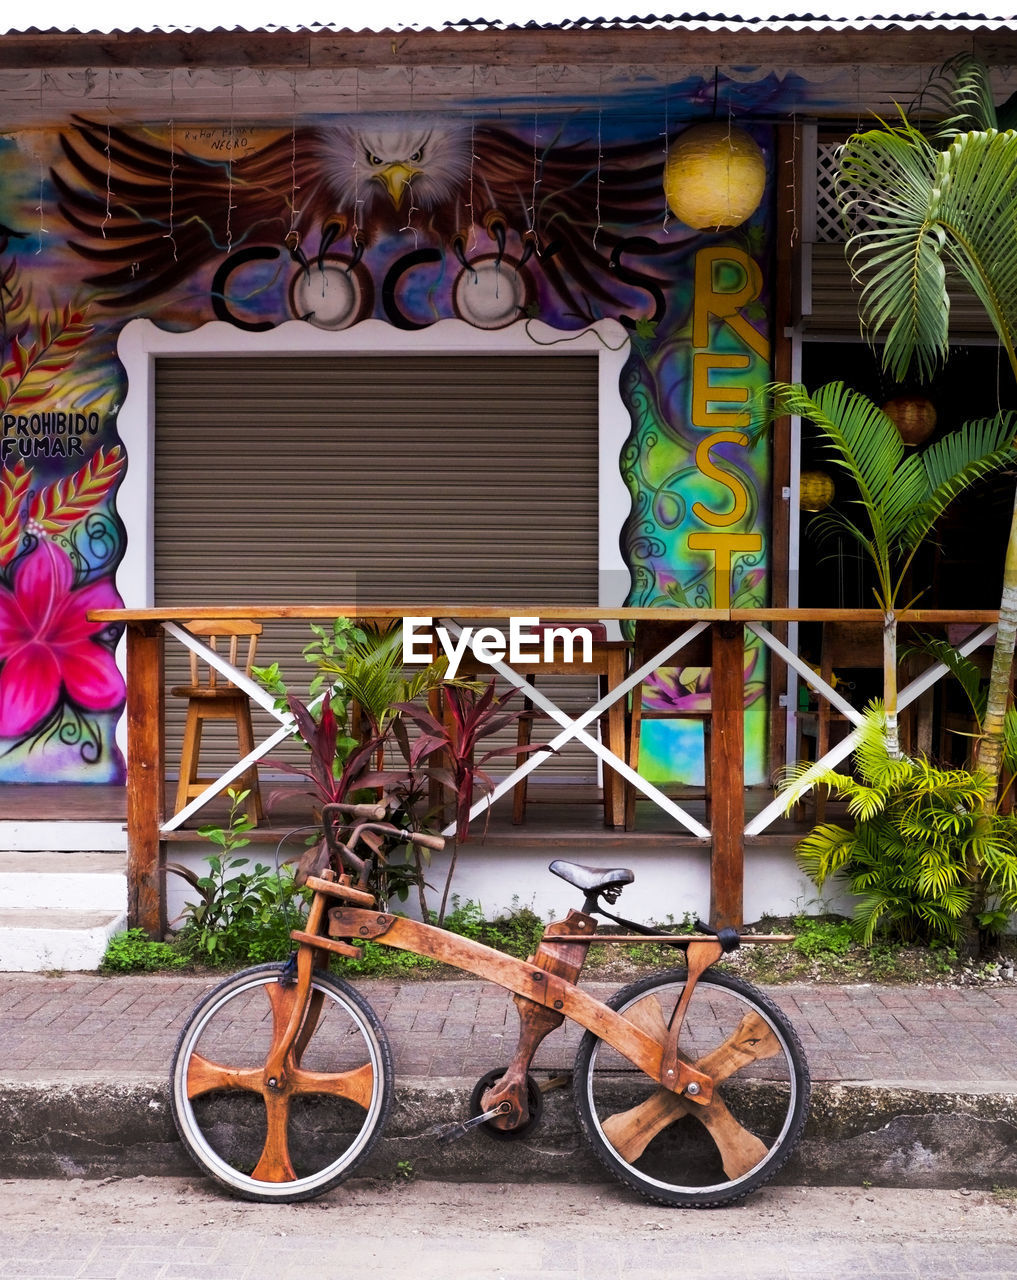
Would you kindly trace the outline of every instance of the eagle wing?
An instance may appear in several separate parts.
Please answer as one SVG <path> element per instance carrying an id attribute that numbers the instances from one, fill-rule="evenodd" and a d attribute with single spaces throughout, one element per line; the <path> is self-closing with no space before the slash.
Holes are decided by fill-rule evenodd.
<path id="1" fill-rule="evenodd" d="M 593 299 L 615 307 L 626 286 L 651 293 L 662 311 L 662 291 L 672 276 L 661 261 L 686 248 L 687 237 L 677 232 L 662 236 L 666 212 L 663 188 L 664 148 L 644 143 L 602 146 L 595 141 L 563 144 L 557 137 L 545 145 L 534 145 L 502 130 L 478 130 L 475 180 L 495 208 L 502 211 L 509 226 L 525 240 L 531 241 L 545 276 L 562 299 L 583 319 L 594 319 Z"/>
<path id="2" fill-rule="evenodd" d="M 52 172 L 62 215 L 73 229 L 72 249 L 97 268 L 86 280 L 104 294 L 104 304 L 115 307 L 147 301 L 182 284 L 205 263 L 247 243 L 283 244 L 292 224 L 292 191 L 306 175 L 292 171 L 290 138 L 281 139 L 238 159 L 207 159 L 135 135 L 123 129 L 78 119 L 74 136 L 62 135 L 63 163 Z"/>

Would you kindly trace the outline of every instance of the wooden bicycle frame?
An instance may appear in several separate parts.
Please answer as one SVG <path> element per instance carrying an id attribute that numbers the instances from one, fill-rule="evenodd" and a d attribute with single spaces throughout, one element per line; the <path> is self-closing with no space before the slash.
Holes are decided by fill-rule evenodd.
<path id="1" fill-rule="evenodd" d="M 374 1082 L 371 1064 L 334 1074 L 305 1069 L 300 1060 L 321 1016 L 322 996 L 312 990 L 313 971 L 331 952 L 354 957 L 361 953 L 347 939 L 371 940 L 441 961 L 513 991 L 520 1018 L 520 1035 L 513 1061 L 480 1099 L 485 1122 L 510 1132 L 528 1121 L 527 1074 L 537 1046 L 568 1017 L 610 1045 L 660 1086 L 639 1105 L 609 1118 L 612 1144 L 633 1159 L 655 1135 L 683 1114 L 696 1114 L 718 1145 L 728 1177 L 737 1177 L 760 1159 L 760 1141 L 738 1123 L 713 1088 L 749 1062 L 770 1056 L 780 1050 L 774 1034 L 756 1014 L 747 1014 L 725 1042 L 693 1064 L 678 1049 L 679 1032 L 697 980 L 725 950 L 716 937 L 701 935 L 596 936 L 597 920 L 583 912 L 571 911 L 565 919 L 548 925 L 533 957 L 525 962 L 439 928 L 376 910 L 372 895 L 326 873 L 306 881 L 314 893 L 305 930 L 292 931 L 297 947 L 294 975 L 267 987 L 274 1029 L 264 1067 L 233 1068 L 193 1054 L 186 1090 L 190 1098 L 222 1088 L 248 1090 L 263 1096 L 267 1115 L 267 1139 L 253 1176 L 269 1183 L 295 1180 L 287 1134 L 291 1098 L 303 1094 L 331 1094 L 367 1107 Z M 575 987 L 593 941 L 676 943 L 687 952 L 687 983 L 668 1021 L 657 1003 L 634 1005 L 626 1017 Z M 751 936 L 751 942 L 784 941 L 784 936 Z"/>
<path id="2" fill-rule="evenodd" d="M 346 939 L 369 940 L 434 959 L 506 988 L 514 994 L 521 1024 L 517 1051 L 502 1080 L 484 1098 L 488 1110 L 507 1100 L 511 1107 L 498 1117 L 497 1126 L 512 1129 L 527 1120 L 526 1074 L 539 1043 L 567 1017 L 606 1042 L 665 1089 L 705 1108 L 713 1099 L 714 1078 L 683 1059 L 676 1049 L 681 1025 L 699 976 L 725 952 L 713 935 L 626 935 L 620 942 L 677 943 L 687 954 L 688 979 L 668 1027 L 662 1030 L 627 1019 L 576 986 L 591 943 L 609 941 L 612 935 L 596 937 L 597 920 L 573 909 L 565 919 L 548 925 L 533 957 L 525 961 L 507 955 L 481 943 L 434 926 L 373 909 L 365 904 L 372 896 L 342 883 L 313 877 L 306 883 L 316 892 L 306 930 L 292 932 L 293 940 L 300 944 L 295 1009 L 269 1055 L 265 1073 L 278 1077 L 304 1021 L 303 1008 L 309 991 L 315 951 L 360 954 Z M 322 935 L 326 898 L 340 898 L 344 903 L 327 911 L 327 937 Z M 778 935 L 750 936 L 752 942 L 790 940 Z"/>

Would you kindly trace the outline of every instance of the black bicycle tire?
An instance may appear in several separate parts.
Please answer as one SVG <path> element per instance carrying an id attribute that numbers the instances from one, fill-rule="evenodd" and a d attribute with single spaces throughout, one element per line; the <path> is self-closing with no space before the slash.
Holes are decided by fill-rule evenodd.
<path id="1" fill-rule="evenodd" d="M 592 1092 L 596 1052 L 601 1039 L 588 1030 L 580 1044 L 574 1065 L 573 1094 L 580 1128 L 600 1161 L 613 1175 L 646 1198 L 669 1206 L 712 1209 L 737 1202 L 771 1180 L 790 1158 L 807 1121 L 812 1084 L 803 1047 L 790 1021 L 767 995 L 740 977 L 710 970 L 700 977 L 697 987 L 714 987 L 729 991 L 762 1014 L 782 1043 L 793 1086 L 785 1131 L 764 1160 L 743 1177 L 702 1188 L 660 1185 L 658 1180 L 648 1180 L 618 1154 L 606 1136 L 596 1115 Z M 651 974 L 619 990 L 606 1002 L 611 1009 L 621 1010 L 659 987 L 684 985 L 686 972 L 683 968 Z M 695 991 L 689 1008 L 696 1003 Z"/>
<path id="2" fill-rule="evenodd" d="M 365 1123 L 348 1153 L 312 1176 L 289 1183 L 262 1183 L 229 1166 L 212 1148 L 202 1134 L 184 1086 L 187 1065 L 204 1028 L 231 999 L 263 983 L 264 978 L 281 976 L 284 966 L 280 963 L 267 963 L 238 972 L 217 985 L 198 1002 L 182 1028 L 175 1047 L 170 1072 L 170 1096 L 173 1119 L 183 1145 L 199 1169 L 231 1193 L 244 1199 L 270 1203 L 291 1203 L 314 1198 L 349 1178 L 367 1159 L 384 1131 L 392 1105 L 394 1076 L 391 1051 L 385 1030 L 370 1004 L 349 984 L 325 971 L 315 970 L 314 987 L 330 996 L 349 1013 L 375 1055 L 376 1086 Z"/>

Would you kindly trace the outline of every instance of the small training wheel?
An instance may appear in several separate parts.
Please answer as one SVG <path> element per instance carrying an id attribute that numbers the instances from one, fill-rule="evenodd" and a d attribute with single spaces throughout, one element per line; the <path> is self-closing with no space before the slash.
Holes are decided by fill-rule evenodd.
<path id="1" fill-rule="evenodd" d="M 500 1129 L 488 1121 L 477 1127 L 490 1137 L 502 1141 L 516 1140 L 526 1135 L 539 1124 L 543 1109 L 543 1095 L 534 1077 L 528 1073 L 526 1078 L 527 1088 L 527 1102 L 529 1117 L 525 1123 L 513 1129 Z M 483 1095 L 498 1081 L 503 1077 L 507 1069 L 503 1067 L 490 1070 L 478 1080 L 471 1094 L 469 1107 L 471 1118 L 482 1115 L 484 1110 L 482 1103 Z"/>

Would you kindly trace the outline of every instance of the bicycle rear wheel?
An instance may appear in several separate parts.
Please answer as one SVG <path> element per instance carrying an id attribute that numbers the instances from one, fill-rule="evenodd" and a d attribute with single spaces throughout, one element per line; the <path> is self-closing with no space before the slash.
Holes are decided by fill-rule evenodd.
<path id="1" fill-rule="evenodd" d="M 265 1084 L 263 1071 L 276 1026 L 286 1023 L 296 995 L 296 985 L 282 983 L 283 964 L 265 964 L 240 972 L 213 989 L 192 1011 L 176 1045 L 171 1074 L 171 1102 L 174 1119 L 183 1144 L 201 1169 L 232 1192 L 246 1199 L 280 1203 L 312 1198 L 347 1178 L 368 1156 L 383 1129 L 391 1106 L 393 1076 L 391 1054 L 385 1032 L 370 1006 L 353 988 L 327 973 L 316 971 L 303 1025 L 286 1063 L 286 1088 L 281 1091 Z"/>
<path id="2" fill-rule="evenodd" d="M 711 1208 L 738 1200 L 773 1177 L 790 1155 L 805 1125 L 811 1088 L 805 1056 L 796 1033 L 780 1010 L 760 991 L 738 978 L 710 971 L 700 977 L 689 1004 L 679 1040 L 679 1055 L 715 1080 L 714 1101 L 704 1106 L 666 1091 L 593 1033 L 587 1032 L 575 1057 L 574 1098 L 581 1127 L 602 1162 L 611 1172 L 642 1195 L 668 1205 Z M 656 1037 L 662 1038 L 685 986 L 686 970 L 673 970 L 649 976 L 617 992 L 607 1004 Z"/>

